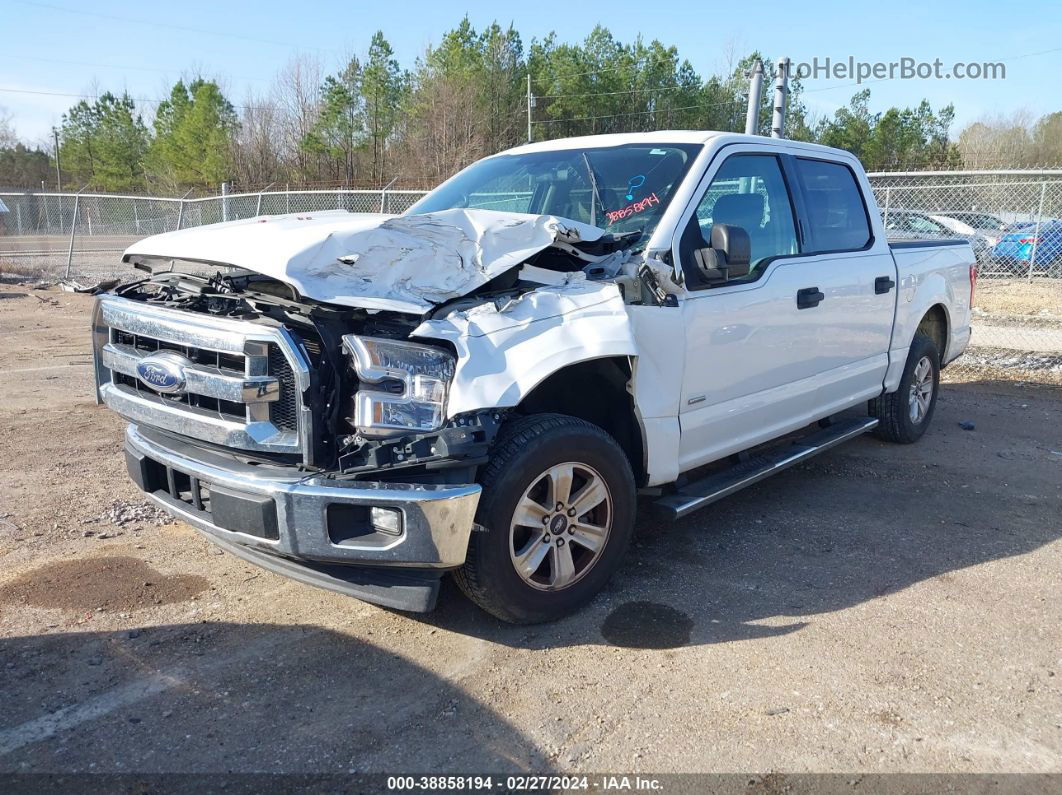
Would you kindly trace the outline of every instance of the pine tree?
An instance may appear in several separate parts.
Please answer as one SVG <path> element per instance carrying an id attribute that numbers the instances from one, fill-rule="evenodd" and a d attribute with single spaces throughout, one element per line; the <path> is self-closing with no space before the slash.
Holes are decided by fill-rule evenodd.
<path id="1" fill-rule="evenodd" d="M 118 97 L 108 91 L 91 103 L 82 99 L 64 115 L 60 131 L 60 154 L 64 169 L 75 182 L 88 187 L 109 191 L 127 191 L 144 187 L 145 157 L 148 145 L 148 131 L 136 109 L 134 101 L 125 93 Z"/>
<path id="2" fill-rule="evenodd" d="M 308 134 L 304 138 L 300 145 L 307 151 L 326 155 L 334 167 L 333 177 L 341 177 L 346 187 L 351 187 L 354 183 L 356 172 L 356 153 L 364 139 L 363 116 L 363 101 L 360 91 L 360 86 L 362 71 L 360 63 L 354 57 L 339 75 L 326 77 L 322 89 L 322 98 L 318 118 Z"/>
<path id="3" fill-rule="evenodd" d="M 159 178 L 175 187 L 186 186 L 215 188 L 232 176 L 231 146 L 238 124 L 234 109 L 215 82 L 197 79 L 187 85 L 181 80 L 171 89 L 170 98 L 159 104 L 154 123 L 155 136 L 149 151 L 149 162 L 152 170 Z"/>
<path id="4" fill-rule="evenodd" d="M 377 31 L 372 38 L 360 82 L 362 102 L 362 114 L 364 127 L 368 135 L 371 154 L 371 177 L 375 185 L 383 184 L 386 165 L 386 152 L 388 140 L 395 128 L 404 82 L 392 49 L 381 31 Z"/>

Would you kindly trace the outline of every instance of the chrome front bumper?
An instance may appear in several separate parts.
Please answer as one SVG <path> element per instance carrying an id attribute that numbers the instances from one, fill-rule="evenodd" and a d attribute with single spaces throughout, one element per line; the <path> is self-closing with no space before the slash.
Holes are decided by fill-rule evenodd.
<path id="1" fill-rule="evenodd" d="M 261 557 L 359 566 L 443 570 L 463 565 L 481 489 L 479 485 L 425 485 L 336 480 L 317 475 L 295 473 L 291 467 L 264 467 L 245 463 L 232 454 L 206 450 L 131 424 L 126 431 L 126 453 L 131 477 L 152 500 L 230 550 L 262 563 Z M 374 523 L 377 514 L 391 517 L 386 523 Z"/>

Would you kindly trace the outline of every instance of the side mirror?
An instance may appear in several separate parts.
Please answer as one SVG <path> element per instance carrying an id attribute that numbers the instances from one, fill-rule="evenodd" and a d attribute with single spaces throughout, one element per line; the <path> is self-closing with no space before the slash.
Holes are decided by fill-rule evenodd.
<path id="1" fill-rule="evenodd" d="M 723 281 L 748 275 L 750 268 L 751 245 L 748 233 L 740 226 L 724 224 L 712 224 L 710 247 L 697 249 L 694 254 L 697 265 L 704 277 L 710 281 Z"/>

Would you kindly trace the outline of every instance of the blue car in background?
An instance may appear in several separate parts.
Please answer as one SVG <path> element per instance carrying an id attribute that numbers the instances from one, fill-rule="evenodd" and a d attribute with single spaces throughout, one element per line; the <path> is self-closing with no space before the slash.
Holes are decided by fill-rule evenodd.
<path id="1" fill-rule="evenodd" d="M 1004 269 L 1020 274 L 1028 272 L 1035 243 L 1036 253 L 1034 271 L 1062 268 L 1062 221 L 1051 220 L 1041 222 L 1038 237 L 1035 223 L 1015 224 L 1007 229 L 992 250 L 991 255 L 992 262 Z"/>

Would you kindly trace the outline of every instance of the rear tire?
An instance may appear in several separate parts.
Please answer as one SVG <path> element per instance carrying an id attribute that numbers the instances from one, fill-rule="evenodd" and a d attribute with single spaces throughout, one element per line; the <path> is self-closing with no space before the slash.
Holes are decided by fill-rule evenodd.
<path id="1" fill-rule="evenodd" d="M 476 517 L 479 527 L 472 535 L 465 565 L 453 574 L 461 590 L 484 610 L 507 622 L 525 624 L 555 620 L 570 613 L 589 601 L 605 584 L 619 566 L 633 533 L 637 489 L 629 463 L 620 445 L 599 427 L 572 417 L 556 414 L 540 414 L 516 419 L 504 428 L 479 479 L 483 489 Z"/>
<path id="2" fill-rule="evenodd" d="M 940 355 L 934 340 L 921 333 L 916 333 L 912 343 L 898 389 L 894 392 L 884 394 L 869 401 L 868 408 L 870 415 L 879 419 L 879 424 L 874 432 L 877 437 L 890 442 L 908 444 L 917 441 L 925 432 L 933 416 L 939 389 Z"/>

